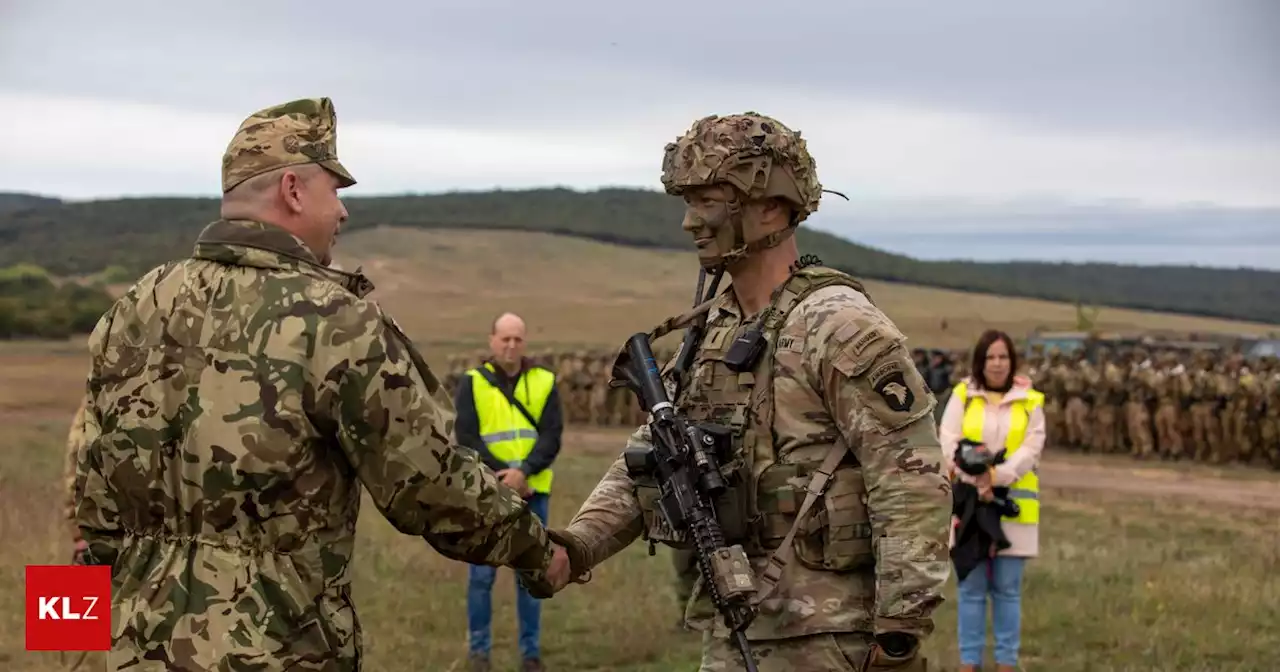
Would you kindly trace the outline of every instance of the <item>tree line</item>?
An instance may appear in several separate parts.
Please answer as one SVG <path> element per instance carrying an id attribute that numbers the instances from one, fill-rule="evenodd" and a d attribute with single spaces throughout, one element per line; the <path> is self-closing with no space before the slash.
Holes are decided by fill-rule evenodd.
<path id="1" fill-rule="evenodd" d="M 100 276 L 97 282 L 84 284 L 57 280 L 45 269 L 33 264 L 22 263 L 0 269 L 0 340 L 33 338 L 44 339 L 63 339 L 72 335 L 91 332 L 101 316 L 113 303 L 112 297 L 103 287 L 106 277 Z M 121 270 L 115 269 L 107 274 L 119 274 Z"/>
<path id="2" fill-rule="evenodd" d="M 1245 269 L 1214 269 L 1185 266 L 1140 266 L 1094 263 L 923 261 L 854 243 L 824 232 L 802 228 L 797 237 L 803 253 L 815 253 L 827 264 L 865 278 L 1013 296 L 1247 320 L 1280 324 L 1280 272 Z M 495 229 L 550 232 L 633 246 L 688 250 L 688 242 L 677 223 L 682 216 L 682 203 L 659 192 L 634 189 L 603 189 L 586 193 L 562 188 L 374 197 L 344 198 L 351 216 L 347 231 L 382 225 L 427 228 Z M 170 259 L 188 255 L 201 228 L 218 217 L 218 200 L 197 198 L 127 198 L 80 203 L 44 203 L 0 212 L 0 265 L 36 261 L 57 275 L 84 275 L 115 265 L 137 274 Z"/>

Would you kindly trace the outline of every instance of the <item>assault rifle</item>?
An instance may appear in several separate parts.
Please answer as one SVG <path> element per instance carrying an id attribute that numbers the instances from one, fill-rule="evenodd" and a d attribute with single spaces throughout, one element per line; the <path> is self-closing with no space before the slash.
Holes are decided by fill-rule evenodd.
<path id="1" fill-rule="evenodd" d="M 670 528 L 692 542 L 704 584 L 714 605 L 731 631 L 749 672 L 757 670 L 744 632 L 758 613 L 750 601 L 757 589 L 746 553 L 740 545 L 727 545 L 712 502 L 728 487 L 719 469 L 719 460 L 727 445 L 727 433 L 713 425 L 689 424 L 675 409 L 662 382 L 647 334 L 637 333 L 628 339 L 624 350 L 613 366 L 613 377 L 627 386 L 652 415 L 650 426 L 653 450 L 629 450 L 623 455 L 629 474 L 634 478 L 649 476 L 656 480 L 660 492 L 659 511 Z"/>

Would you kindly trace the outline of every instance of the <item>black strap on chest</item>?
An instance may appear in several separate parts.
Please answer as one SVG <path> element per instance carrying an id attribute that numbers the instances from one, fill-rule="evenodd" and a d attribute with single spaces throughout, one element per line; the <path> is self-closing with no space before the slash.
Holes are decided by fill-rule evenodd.
<path id="1" fill-rule="evenodd" d="M 673 370 L 675 382 L 675 389 L 670 399 L 678 399 L 685 382 L 688 370 L 692 365 L 699 345 L 705 331 L 708 311 L 701 311 L 694 319 L 693 323 L 687 328 Z M 695 292 L 694 311 L 712 301 L 723 277 L 724 271 L 722 267 L 717 269 L 710 286 L 704 295 L 703 286 L 706 276 L 706 270 L 700 270 L 698 284 Z"/>
<path id="2" fill-rule="evenodd" d="M 522 403 L 514 396 L 513 392 L 500 384 L 493 371 L 482 365 L 475 369 L 488 383 L 503 393 L 508 402 L 518 410 L 529 422 L 535 429 L 539 429 L 539 423 Z"/>

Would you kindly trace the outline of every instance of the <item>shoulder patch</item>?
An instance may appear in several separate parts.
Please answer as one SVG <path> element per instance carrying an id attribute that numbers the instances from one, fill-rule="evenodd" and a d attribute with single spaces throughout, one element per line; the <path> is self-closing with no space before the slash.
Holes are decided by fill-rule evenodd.
<path id="1" fill-rule="evenodd" d="M 909 411 L 915 404 L 916 399 L 914 393 L 908 385 L 903 369 L 898 363 L 891 361 L 871 372 L 870 377 L 871 388 L 879 395 L 889 409 L 899 413 Z"/>
<path id="2" fill-rule="evenodd" d="M 841 325 L 843 340 L 834 337 L 829 350 L 832 368 L 846 378 L 866 416 L 882 434 L 898 431 L 932 413 L 937 402 L 923 378 L 915 366 L 905 345 L 905 336 L 890 323 L 863 324 L 864 330 L 858 334 L 856 321 Z"/>
<path id="3" fill-rule="evenodd" d="M 882 324 L 868 324 L 849 321 L 836 330 L 830 342 L 830 349 L 833 358 L 832 366 L 847 376 L 853 377 L 864 373 L 880 354 L 893 349 L 905 340 L 899 332 Z"/>

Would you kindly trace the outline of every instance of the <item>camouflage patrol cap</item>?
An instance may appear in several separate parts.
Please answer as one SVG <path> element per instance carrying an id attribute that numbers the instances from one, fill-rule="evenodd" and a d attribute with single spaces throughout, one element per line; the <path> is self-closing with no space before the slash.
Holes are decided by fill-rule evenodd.
<path id="1" fill-rule="evenodd" d="M 336 140 L 336 113 L 329 97 L 296 100 L 259 110 L 244 120 L 228 145 L 222 160 L 222 188 L 225 193 L 246 180 L 269 171 L 293 165 L 318 163 L 339 178 L 341 187 L 353 186 L 357 182 L 338 160 Z"/>
<path id="2" fill-rule="evenodd" d="M 738 115 L 705 117 L 695 122 L 687 132 L 665 147 L 662 182 L 667 193 L 680 196 L 686 188 L 728 183 L 744 193 L 748 199 L 781 198 L 791 202 L 796 210 L 795 224 L 801 222 L 818 209 L 823 189 L 816 175 L 816 165 L 800 132 L 792 130 L 773 118 L 753 112 Z"/>

